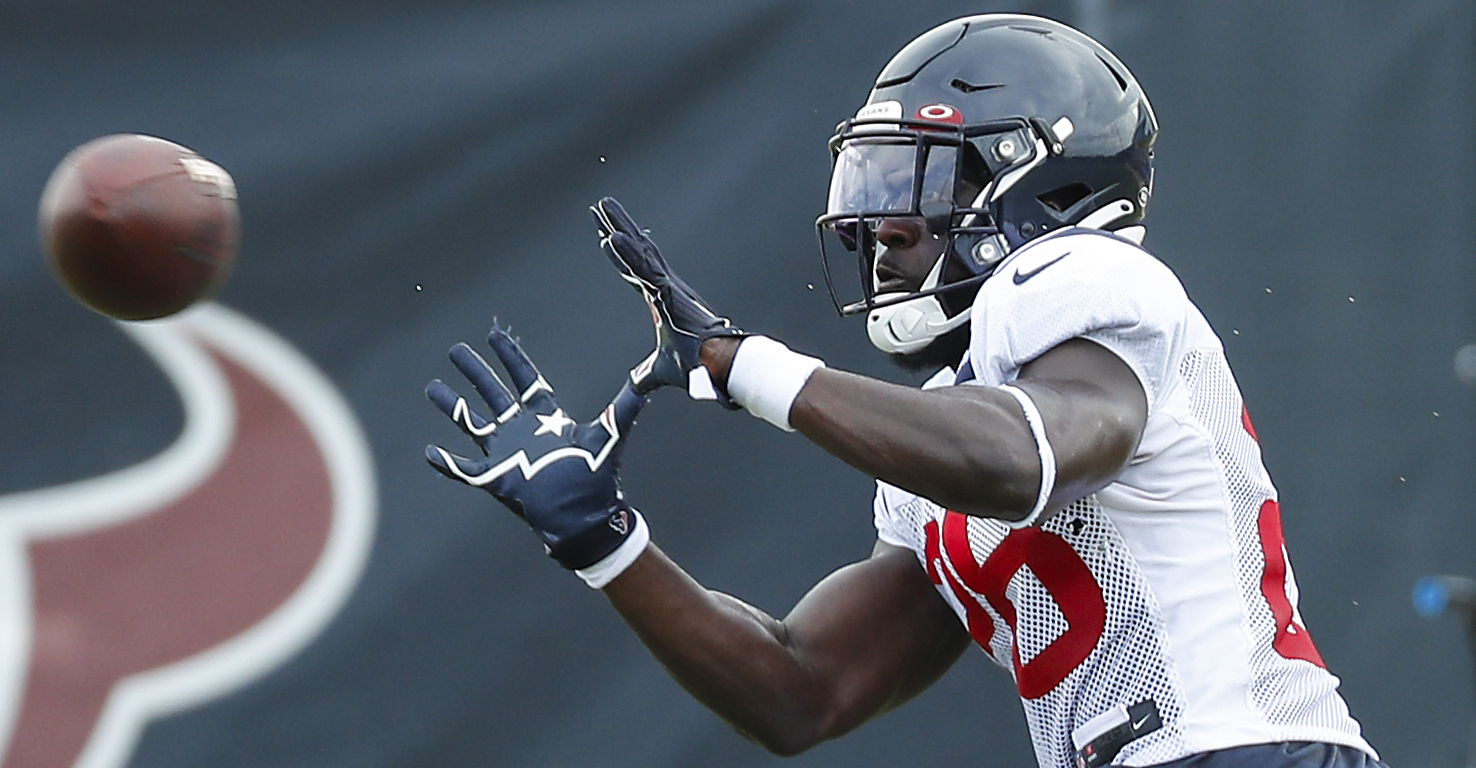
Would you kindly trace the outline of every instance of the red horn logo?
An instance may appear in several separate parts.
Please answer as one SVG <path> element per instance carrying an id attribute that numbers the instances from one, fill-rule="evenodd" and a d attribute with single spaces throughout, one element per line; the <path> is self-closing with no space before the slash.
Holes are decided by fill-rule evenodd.
<path id="1" fill-rule="evenodd" d="M 180 392 L 186 425 L 172 447 L 140 465 L 97 478 L 0 498 L 0 682 L 0 768 L 112 767 L 126 763 L 146 722 L 240 688 L 285 661 L 317 635 L 342 604 L 361 574 L 372 536 L 376 497 L 371 456 L 356 420 L 333 386 L 287 343 L 253 322 L 218 305 L 204 305 L 163 324 L 120 325 L 155 359 Z"/>

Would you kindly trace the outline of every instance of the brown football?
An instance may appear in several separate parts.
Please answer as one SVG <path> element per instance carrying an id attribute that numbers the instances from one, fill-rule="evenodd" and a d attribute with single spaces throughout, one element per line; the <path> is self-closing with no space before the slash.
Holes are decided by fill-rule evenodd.
<path id="1" fill-rule="evenodd" d="M 105 315 L 124 320 L 147 320 L 171 315 L 216 292 L 235 264 L 240 235 L 240 220 L 234 183 L 227 171 L 188 148 L 160 138 L 135 134 L 115 134 L 92 140 L 71 151 L 54 170 L 42 193 L 39 210 L 39 233 L 43 250 L 53 274 L 81 303 Z"/>

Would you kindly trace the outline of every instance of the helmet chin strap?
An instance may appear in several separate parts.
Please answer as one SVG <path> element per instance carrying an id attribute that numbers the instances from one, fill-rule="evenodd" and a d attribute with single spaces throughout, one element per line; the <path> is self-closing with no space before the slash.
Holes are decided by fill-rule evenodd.
<path id="1" fill-rule="evenodd" d="M 1133 203 L 1125 199 L 1119 199 L 1101 207 L 1081 219 L 1076 226 L 1085 228 L 1106 229 L 1119 220 L 1133 213 L 1135 209 Z"/>
<path id="2" fill-rule="evenodd" d="M 884 352 L 895 354 L 909 354 L 923 349 L 935 339 L 967 322 L 970 312 L 968 308 L 949 318 L 936 294 L 900 302 L 872 310 L 867 317 L 868 336 L 875 347 Z M 1135 211 L 1133 204 L 1126 200 L 1117 200 L 1088 215 L 1076 226 L 1104 229 Z M 920 287 L 921 292 L 938 286 L 946 257 L 946 253 L 939 257 Z M 1118 234 L 1141 244 L 1143 227 L 1127 227 Z M 906 293 L 885 293 L 873 296 L 873 301 L 881 303 Z"/>
<path id="3" fill-rule="evenodd" d="M 884 352 L 895 354 L 908 354 L 921 350 L 939 336 L 967 322 L 969 315 L 968 308 L 952 317 L 948 317 L 937 296 L 932 295 L 901 302 L 872 310 L 867 317 L 868 336 L 875 347 Z M 945 258 L 941 255 L 919 289 L 924 291 L 937 287 Z M 874 296 L 872 300 L 881 301 L 904 294 L 892 293 Z"/>

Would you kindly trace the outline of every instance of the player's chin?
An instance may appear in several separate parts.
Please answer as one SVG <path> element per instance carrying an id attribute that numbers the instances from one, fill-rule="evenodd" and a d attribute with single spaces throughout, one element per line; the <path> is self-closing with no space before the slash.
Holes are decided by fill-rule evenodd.
<path id="1" fill-rule="evenodd" d="M 958 364 L 968 348 L 970 339 L 969 324 L 965 324 L 945 333 L 921 349 L 910 353 L 889 353 L 888 357 L 894 365 L 911 373 L 930 372 L 944 367 Z"/>

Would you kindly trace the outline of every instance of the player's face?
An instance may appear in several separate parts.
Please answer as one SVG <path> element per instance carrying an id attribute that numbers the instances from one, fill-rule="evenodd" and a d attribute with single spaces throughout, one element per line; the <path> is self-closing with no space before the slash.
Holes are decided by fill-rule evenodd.
<path id="1" fill-rule="evenodd" d="M 924 219 L 918 215 L 881 218 L 876 225 L 873 234 L 879 246 L 873 274 L 875 296 L 888 293 L 911 293 L 921 289 L 943 254 L 947 240 L 929 230 Z M 899 367 L 913 372 L 933 370 L 943 366 L 956 364 L 967 348 L 970 336 L 968 325 L 963 325 L 944 334 L 920 350 L 909 353 L 890 353 L 889 358 Z"/>
<path id="2" fill-rule="evenodd" d="M 918 216 L 880 218 L 873 234 L 881 248 L 876 260 L 874 272 L 874 295 L 897 292 L 908 293 L 918 291 L 944 251 L 946 240 L 929 230 L 924 219 Z"/>

